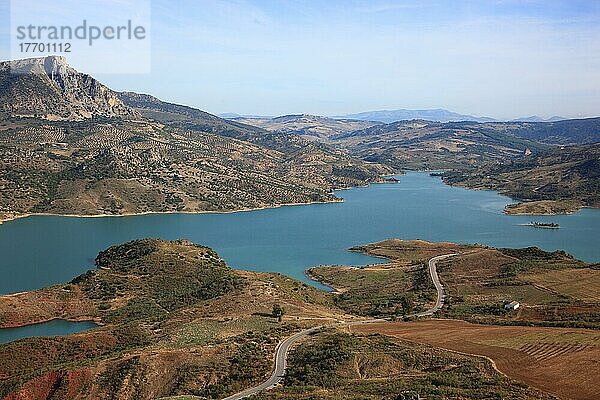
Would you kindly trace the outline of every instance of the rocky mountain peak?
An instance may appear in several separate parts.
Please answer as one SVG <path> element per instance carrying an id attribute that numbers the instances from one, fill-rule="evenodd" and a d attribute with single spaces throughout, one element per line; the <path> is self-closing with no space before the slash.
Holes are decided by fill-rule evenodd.
<path id="1" fill-rule="evenodd" d="M 140 115 L 122 102 L 114 92 L 91 76 L 77 71 L 69 65 L 65 57 L 59 56 L 48 56 L 48 57 L 24 59 L 4 62 L 0 63 L 0 114 L 7 114 L 11 116 L 34 117 L 52 120 L 80 120 L 95 117 L 108 117 L 135 118 Z"/>
<path id="2" fill-rule="evenodd" d="M 23 74 L 42 74 L 50 76 L 59 73 L 65 74 L 66 73 L 72 73 L 77 74 L 77 71 L 70 67 L 65 57 L 61 56 L 49 56 L 45 57 L 21 59 L 3 62 L 0 64 L 3 69 L 10 69 L 11 73 L 16 75 Z"/>
<path id="3" fill-rule="evenodd" d="M 66 75 L 78 75 L 77 71 L 70 67 L 67 62 L 65 57 L 60 56 L 50 56 L 43 59 L 44 72 L 51 80 L 56 81 L 62 77 Z"/>

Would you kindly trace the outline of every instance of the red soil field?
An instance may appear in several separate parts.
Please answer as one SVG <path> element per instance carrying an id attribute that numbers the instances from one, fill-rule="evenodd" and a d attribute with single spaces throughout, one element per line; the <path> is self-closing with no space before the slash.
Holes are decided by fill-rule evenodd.
<path id="1" fill-rule="evenodd" d="M 350 329 L 354 332 L 369 333 L 379 333 L 415 342 L 427 344 L 449 350 L 487 357 L 492 360 L 498 370 L 509 377 L 526 383 L 536 388 L 564 399 L 577 400 L 600 399 L 600 332 L 586 329 L 508 326 L 478 325 L 456 320 L 428 320 L 412 322 L 378 323 L 354 326 Z"/>

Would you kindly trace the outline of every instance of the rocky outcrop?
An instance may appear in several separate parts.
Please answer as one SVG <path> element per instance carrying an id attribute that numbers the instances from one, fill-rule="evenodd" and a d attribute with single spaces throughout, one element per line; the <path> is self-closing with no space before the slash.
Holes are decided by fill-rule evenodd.
<path id="1" fill-rule="evenodd" d="M 81 73 L 70 67 L 64 57 L 54 56 L 19 60 L 0 63 L 0 113 L 8 116 L 35 117 L 53 120 L 81 120 L 96 117 L 106 117 L 137 118 L 138 114 L 120 100 L 113 91 L 89 75 Z"/>

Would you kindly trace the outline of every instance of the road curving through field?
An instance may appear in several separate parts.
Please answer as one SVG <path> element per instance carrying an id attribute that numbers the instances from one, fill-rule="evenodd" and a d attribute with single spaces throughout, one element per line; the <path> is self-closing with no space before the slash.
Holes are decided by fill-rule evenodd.
<path id="1" fill-rule="evenodd" d="M 338 323 L 326 326 L 319 326 L 310 328 L 299 332 L 283 340 L 277 347 L 275 355 L 275 366 L 273 371 L 269 378 L 255 387 L 249 388 L 228 397 L 222 400 L 240 400 L 257 394 L 265 390 L 272 388 L 277 385 L 283 380 L 287 364 L 287 359 L 289 352 L 292 347 L 303 339 L 325 327 L 346 327 L 387 321 L 384 319 L 371 319 L 367 320 Z M 452 253 L 438 256 L 431 258 L 428 263 L 429 273 L 437 292 L 437 297 L 435 305 L 431 308 L 425 311 L 411 315 L 413 317 L 418 317 L 431 316 L 443 307 L 445 297 L 443 286 L 440 281 L 437 272 L 437 262 L 444 259 L 457 255 L 457 253 Z"/>

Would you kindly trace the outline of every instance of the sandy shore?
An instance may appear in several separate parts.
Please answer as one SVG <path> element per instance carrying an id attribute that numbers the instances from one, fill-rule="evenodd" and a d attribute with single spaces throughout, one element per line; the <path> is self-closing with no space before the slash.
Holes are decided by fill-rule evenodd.
<path id="1" fill-rule="evenodd" d="M 320 204 L 340 203 L 344 202 L 343 197 L 328 201 L 320 201 L 293 203 L 275 204 L 277 205 L 247 208 L 232 210 L 225 210 L 221 211 L 215 210 L 181 211 L 151 211 L 134 213 L 110 214 L 76 214 L 54 213 L 30 213 L 16 214 L 9 217 L 4 216 L 0 216 L 0 224 L 11 221 L 32 216 L 59 216 L 66 217 L 87 218 L 116 217 L 139 216 L 157 214 L 205 214 L 209 213 L 216 214 L 224 214 L 254 211 L 291 206 L 298 206 Z M 398 181 L 386 180 L 379 180 L 363 185 L 350 187 L 336 188 L 332 191 L 343 191 L 358 188 L 367 187 L 373 184 L 378 184 L 395 183 Z M 384 175 L 384 177 L 392 177 L 400 174 L 391 174 L 389 175 Z"/>
<path id="2" fill-rule="evenodd" d="M 340 203 L 344 201 L 342 198 L 337 200 L 325 201 L 318 201 L 302 203 L 290 203 L 259 207 L 220 211 L 212 210 L 186 211 L 151 211 L 135 213 L 109 214 L 73 214 L 51 213 L 27 213 L 15 215 L 8 218 L 0 218 L 0 224 L 11 221 L 32 216 L 58 216 L 65 217 L 88 218 L 118 217 L 139 216 L 145 215 L 164 214 L 166 215 L 171 214 L 229 214 L 234 213 L 255 211 L 269 209 L 273 209 L 290 206 L 298 206 L 320 204 Z"/>
<path id="3" fill-rule="evenodd" d="M 39 320 L 33 321 L 35 322 L 5 324 L 0 326 L 0 329 L 12 329 L 25 327 L 29 326 L 42 324 L 56 320 L 61 320 L 71 322 L 92 322 L 99 326 L 103 326 L 99 317 L 82 316 L 78 318 L 47 318 Z"/>
<path id="4" fill-rule="evenodd" d="M 32 216 L 60 216 L 65 217 L 88 218 L 115 217 L 137 216 L 159 214 L 206 214 L 210 213 L 215 214 L 225 214 L 263 210 L 291 206 L 298 206 L 320 204 L 340 203 L 344 202 L 343 197 L 328 201 L 320 201 L 278 204 L 269 206 L 255 207 L 221 211 L 215 210 L 181 211 L 151 211 L 134 213 L 110 214 L 76 214 L 54 213 L 29 213 L 17 214 L 7 218 L 0 216 L 0 224 L 11 221 Z M 395 181 L 383 180 L 369 183 L 365 185 L 334 189 L 334 191 L 343 191 L 355 188 L 367 187 L 373 184 L 395 183 Z M 396 174 L 388 176 L 395 176 Z"/>
<path id="5" fill-rule="evenodd" d="M 519 215 L 540 216 L 546 216 L 567 215 L 571 215 L 575 214 L 584 208 L 591 208 L 589 207 L 582 207 L 578 209 L 573 211 L 563 212 L 557 212 L 553 213 L 547 212 L 512 212 L 506 210 L 506 208 L 503 212 L 503 214 L 513 216 Z"/>

